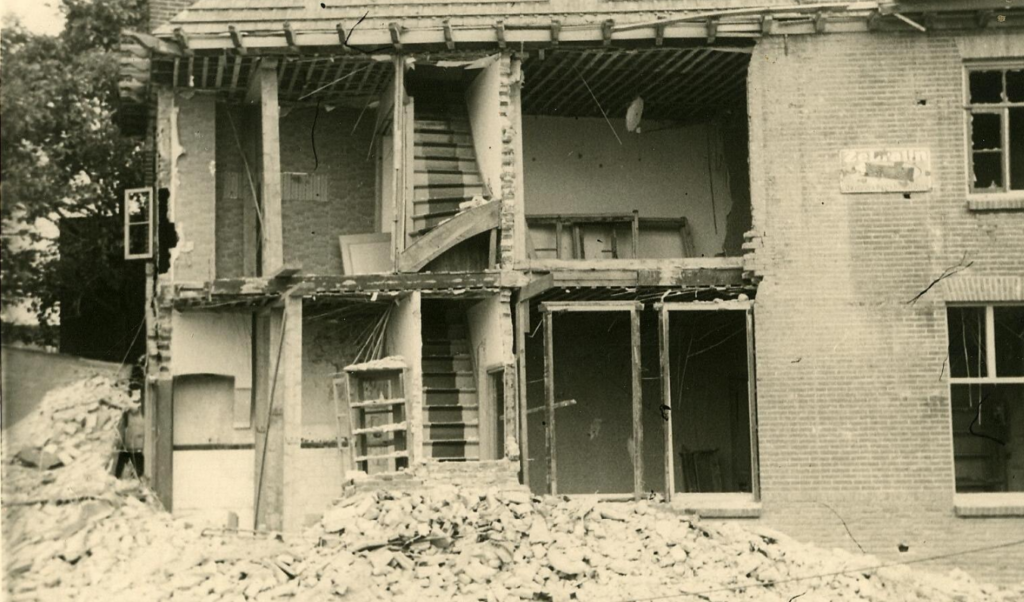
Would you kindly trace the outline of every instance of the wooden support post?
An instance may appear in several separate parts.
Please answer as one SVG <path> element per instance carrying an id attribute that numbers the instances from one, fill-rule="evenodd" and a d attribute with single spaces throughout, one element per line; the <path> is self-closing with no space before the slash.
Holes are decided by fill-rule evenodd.
<path id="1" fill-rule="evenodd" d="M 561 220 L 557 220 L 555 226 L 555 250 L 557 259 L 562 259 L 562 254 L 561 245 L 563 230 L 563 223 Z"/>
<path id="2" fill-rule="evenodd" d="M 663 418 L 665 455 L 664 469 L 665 473 L 664 479 L 665 485 L 664 497 L 666 502 L 670 502 L 674 492 L 674 457 L 672 421 L 673 423 L 672 404 L 670 358 L 670 334 L 670 313 L 662 306 L 659 311 L 659 331 L 661 395 L 661 414 Z"/>
<path id="3" fill-rule="evenodd" d="M 756 391 L 756 373 L 755 350 L 754 324 L 753 305 L 746 309 L 746 337 L 747 359 L 748 401 L 750 440 L 751 466 L 752 492 L 755 500 L 760 500 L 759 463 Z"/>
<path id="4" fill-rule="evenodd" d="M 392 180 L 393 208 L 393 220 L 392 235 L 394 266 L 395 272 L 399 271 L 399 263 L 405 247 L 405 188 L 402 176 L 403 171 L 402 160 L 405 154 L 404 147 L 404 118 L 405 114 L 404 103 L 404 58 L 400 56 L 394 57 L 392 113 L 392 172 L 390 176 Z"/>
<path id="5" fill-rule="evenodd" d="M 556 462 L 555 453 L 556 440 L 555 425 L 555 397 L 554 384 L 553 313 L 547 311 L 544 315 L 544 377 L 546 410 L 545 415 L 545 444 L 548 460 L 547 480 L 548 492 L 553 495 L 557 494 Z"/>
<path id="6" fill-rule="evenodd" d="M 639 211 L 634 209 L 632 213 L 632 218 L 631 225 L 632 249 L 633 259 L 638 258 L 639 242 L 640 233 L 639 224 Z"/>
<path id="7" fill-rule="evenodd" d="M 644 494 L 643 453 L 643 416 L 642 393 L 641 358 L 640 319 L 639 306 L 630 310 L 631 326 L 632 370 L 632 399 L 633 441 L 634 493 L 634 498 L 638 500 Z M 551 415 L 555 414 L 552 408 Z"/>
<path id="8" fill-rule="evenodd" d="M 155 456 L 146 460 L 152 467 L 152 482 L 155 492 L 167 511 L 173 510 L 172 502 L 173 498 L 173 381 L 168 378 L 162 378 L 157 381 L 155 388 L 155 398 L 151 407 L 155 414 L 154 419 L 154 450 Z"/>
<path id="9" fill-rule="evenodd" d="M 302 347 L 303 325 L 303 302 L 301 296 L 286 296 L 284 310 L 282 355 L 277 391 L 281 397 L 283 418 L 282 509 L 283 528 L 287 531 L 301 531 L 303 517 L 298 514 L 306 484 L 302 478 L 303 464 L 301 457 L 302 415 Z"/>
<path id="10" fill-rule="evenodd" d="M 247 102 L 259 102 L 260 110 L 260 190 L 263 225 L 261 255 L 261 275 L 270 275 L 283 266 L 283 236 L 280 147 L 277 60 L 268 58 L 263 58 L 253 76 L 247 96 Z"/>
<path id="11" fill-rule="evenodd" d="M 256 363 L 257 373 L 254 378 L 256 393 L 255 497 L 254 514 L 254 525 L 256 529 L 282 530 L 283 526 L 284 427 L 284 387 L 281 381 L 284 345 L 284 330 L 289 327 L 285 322 L 285 313 L 279 309 L 271 309 L 257 316 Z"/>
<path id="12" fill-rule="evenodd" d="M 527 412 L 528 408 L 527 388 L 528 384 L 526 368 L 526 348 L 529 329 L 529 301 L 520 301 L 516 306 L 516 350 L 518 386 L 518 392 L 517 406 L 519 411 L 518 432 L 522 483 L 529 488 L 529 454 Z"/>

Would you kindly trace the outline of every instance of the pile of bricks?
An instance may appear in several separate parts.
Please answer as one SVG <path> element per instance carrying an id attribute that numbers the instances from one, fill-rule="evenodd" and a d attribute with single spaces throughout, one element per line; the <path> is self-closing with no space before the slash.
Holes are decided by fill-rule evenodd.
<path id="1" fill-rule="evenodd" d="M 163 512 L 138 479 L 119 480 L 110 475 L 120 416 L 136 405 L 118 384 L 100 377 L 53 392 L 34 415 L 5 436 L 3 517 L 5 589 L 10 600 L 191 600 L 244 602 L 248 600 L 476 600 L 632 601 L 662 597 L 680 600 L 901 600 L 1005 602 L 1024 599 L 1024 586 L 1015 591 L 982 586 L 960 571 L 943 577 L 894 566 L 878 568 L 878 559 L 813 548 L 766 529 L 746 529 L 733 524 L 712 524 L 652 502 L 612 502 L 534 496 L 519 485 L 506 487 L 508 467 L 490 466 L 496 478 L 486 485 L 432 481 L 419 488 L 370 489 L 367 483 L 329 509 L 318 524 L 299 534 L 202 529 Z M 40 453 L 20 454 L 27 444 Z M 40 464 L 43 451 L 53 458 Z"/>

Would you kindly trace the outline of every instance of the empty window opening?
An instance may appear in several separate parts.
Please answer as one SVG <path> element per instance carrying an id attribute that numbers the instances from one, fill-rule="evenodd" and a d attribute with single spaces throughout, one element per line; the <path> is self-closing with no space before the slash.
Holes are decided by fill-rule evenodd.
<path id="1" fill-rule="evenodd" d="M 746 119 L 746 71 L 750 55 L 741 52 L 725 53 L 709 48 L 667 48 L 621 49 L 571 49 L 554 51 L 544 59 L 531 56 L 523 65 L 527 83 L 522 96 L 524 191 L 528 229 L 527 254 L 534 260 L 598 260 L 732 256 L 741 255 L 742 234 L 750 225 Z"/>
<path id="2" fill-rule="evenodd" d="M 971 192 L 1007 192 L 1013 190 L 1024 190 L 1024 68 L 1018 67 L 1003 68 L 969 67 L 967 72 L 968 86 L 968 110 L 970 125 L 971 175 Z"/>
<path id="3" fill-rule="evenodd" d="M 989 306 L 950 307 L 947 311 L 951 392 L 951 410 L 956 488 L 957 493 L 988 492 L 1024 492 L 1024 306 Z"/>
<path id="4" fill-rule="evenodd" d="M 692 493 L 753 492 L 754 479 L 748 378 L 747 321 L 743 311 L 669 311 L 669 362 L 672 396 L 671 409 L 675 492 Z"/>

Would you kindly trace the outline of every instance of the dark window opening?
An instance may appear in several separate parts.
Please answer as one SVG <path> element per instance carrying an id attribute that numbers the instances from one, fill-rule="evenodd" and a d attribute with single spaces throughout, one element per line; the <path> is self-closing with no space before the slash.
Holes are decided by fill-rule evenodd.
<path id="1" fill-rule="evenodd" d="M 986 376 L 987 372 L 985 340 L 985 307 L 950 307 L 948 311 L 948 330 L 950 374 L 953 378 Z"/>
<path id="2" fill-rule="evenodd" d="M 996 363 L 996 377 L 1024 377 L 1024 306 L 1012 306 L 1010 307 L 993 307 L 993 314 Z"/>
<path id="3" fill-rule="evenodd" d="M 1007 192 L 1013 190 L 1024 190 L 1024 69 L 985 69 L 968 71 L 969 99 L 968 106 L 971 142 L 971 191 L 976 192 Z"/>

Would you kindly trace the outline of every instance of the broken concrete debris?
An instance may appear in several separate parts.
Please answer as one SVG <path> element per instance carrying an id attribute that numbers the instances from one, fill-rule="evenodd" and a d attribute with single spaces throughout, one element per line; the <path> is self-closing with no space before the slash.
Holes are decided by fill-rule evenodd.
<path id="1" fill-rule="evenodd" d="M 134 410 L 136 403 L 117 383 L 99 376 L 50 393 L 36 413 L 6 431 L 3 473 L 4 568 L 6 593 L 11 601 L 54 600 L 259 600 L 537 600 L 622 601 L 667 596 L 675 600 L 748 600 L 1005 601 L 1023 599 L 1024 585 L 1014 591 L 980 585 L 960 570 L 945 576 L 914 572 L 905 566 L 872 569 L 881 562 L 871 557 L 817 549 L 760 526 L 749 530 L 734 524 L 714 524 L 647 502 L 609 503 L 586 498 L 537 497 L 522 489 L 497 487 L 477 488 L 443 485 L 408 491 L 358 491 L 327 509 L 320 522 L 301 535 L 204 529 L 175 518 L 155 505 L 153 494 L 137 480 L 117 480 L 110 474 L 111 459 L 118 448 L 118 423 L 123 412 Z M 61 458 L 63 465 L 44 470 L 22 466 L 24 449 L 40 449 Z"/>

